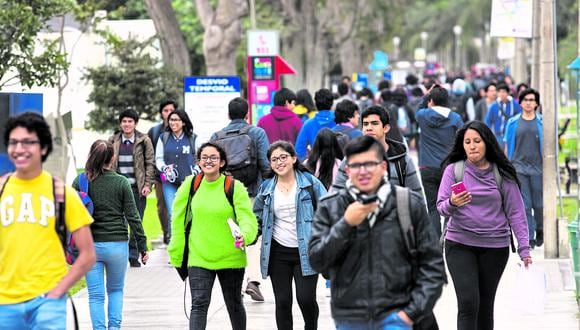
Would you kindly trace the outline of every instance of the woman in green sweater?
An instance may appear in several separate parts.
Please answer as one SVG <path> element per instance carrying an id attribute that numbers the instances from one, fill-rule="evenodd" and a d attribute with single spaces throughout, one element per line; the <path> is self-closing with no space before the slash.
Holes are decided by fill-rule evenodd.
<path id="1" fill-rule="evenodd" d="M 252 211 L 252 205 L 248 194 L 243 184 L 235 179 L 231 203 L 226 196 L 226 177 L 223 173 L 227 164 L 225 151 L 216 144 L 210 142 L 202 145 L 197 152 L 198 164 L 201 168 L 203 177 L 190 202 L 188 202 L 194 176 L 188 176 L 177 191 L 174 202 L 171 222 L 172 238 L 168 247 L 171 264 L 178 267 L 182 264 L 186 238 L 189 246 L 188 259 L 188 274 L 190 283 L 192 302 L 190 321 L 190 329 L 205 329 L 213 284 L 216 276 L 218 277 L 233 330 L 246 329 L 246 315 L 242 300 L 241 291 L 247 259 L 244 246 L 254 241 L 257 234 L 257 220 Z M 189 237 L 185 237 L 186 208 L 190 204 L 191 226 Z M 235 240 L 233 237 L 227 219 L 234 219 L 240 230 Z"/>
<path id="2" fill-rule="evenodd" d="M 128 259 L 128 235 L 127 222 L 135 234 L 143 265 L 148 259 L 146 240 L 134 199 L 130 184 L 126 178 L 111 170 L 114 159 L 114 152 L 112 144 L 103 140 L 97 140 L 91 146 L 84 173 L 89 181 L 88 193 L 94 205 L 93 217 L 94 221 L 91 227 L 97 259 L 95 265 L 86 275 L 86 279 L 89 296 L 89 306 L 93 329 L 97 330 L 106 329 L 121 329 L 124 283 Z M 106 273 L 106 290 L 108 298 L 108 324 L 106 323 L 104 306 L 105 296 L 105 271 Z M 73 187 L 79 191 L 79 176 L 73 181 Z"/>

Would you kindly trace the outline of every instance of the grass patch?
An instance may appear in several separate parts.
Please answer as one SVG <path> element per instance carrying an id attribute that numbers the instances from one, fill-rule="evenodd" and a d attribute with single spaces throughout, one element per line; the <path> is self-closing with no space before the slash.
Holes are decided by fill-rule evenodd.
<path id="1" fill-rule="evenodd" d="M 571 222 L 575 220 L 577 216 L 578 210 L 578 204 L 577 197 L 575 196 L 573 197 L 564 197 L 563 200 L 563 216 L 567 218 L 569 222 Z M 559 203 L 557 206 L 557 211 L 558 217 L 561 217 Z"/>

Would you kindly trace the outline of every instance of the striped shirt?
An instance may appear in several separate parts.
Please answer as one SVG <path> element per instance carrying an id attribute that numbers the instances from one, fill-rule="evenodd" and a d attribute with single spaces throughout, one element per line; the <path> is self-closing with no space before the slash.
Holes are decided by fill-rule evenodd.
<path id="1" fill-rule="evenodd" d="M 123 139 L 123 142 L 120 144 L 119 151 L 117 170 L 118 173 L 126 177 L 133 188 L 136 188 L 136 183 L 134 167 L 134 157 L 133 159 L 134 142 L 129 139 Z"/>

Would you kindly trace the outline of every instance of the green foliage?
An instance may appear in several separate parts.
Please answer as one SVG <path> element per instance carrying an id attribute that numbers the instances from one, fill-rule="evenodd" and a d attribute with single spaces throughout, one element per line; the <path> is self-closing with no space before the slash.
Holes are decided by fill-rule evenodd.
<path id="1" fill-rule="evenodd" d="M 89 113 L 89 117 L 85 126 L 90 129 L 102 132 L 114 130 L 118 127 L 117 115 L 124 110 L 131 108 L 140 113 L 140 117 L 150 120 L 155 120 L 160 100 L 167 98 L 179 99 L 182 93 L 182 82 L 178 74 L 164 67 L 158 59 L 154 58 L 147 52 L 147 48 L 151 46 L 152 40 L 142 42 L 132 39 L 124 41 L 109 34 L 108 44 L 112 46 L 110 54 L 115 63 L 88 69 L 83 78 L 92 83 L 93 89 L 89 96 L 88 101 L 95 104 L 95 109 Z"/>
<path id="2" fill-rule="evenodd" d="M 191 71 L 193 75 L 204 75 L 206 71 L 205 65 L 205 61 L 203 53 L 203 43 L 204 31 L 199 18 L 197 14 L 194 1 L 188 0 L 173 0 L 172 3 L 180 29 L 184 35 L 189 53 L 191 62 Z"/>
<path id="3" fill-rule="evenodd" d="M 41 40 L 37 37 L 39 32 L 47 27 L 47 21 L 52 18 L 63 15 L 73 9 L 74 3 L 68 0 L 30 0 L 26 1 L 0 0 L 0 82 L 0 88 L 12 82 L 20 81 L 22 85 L 29 87 L 35 86 L 56 86 L 60 74 L 68 69 L 66 54 L 60 52 L 58 48 L 58 40 Z"/>

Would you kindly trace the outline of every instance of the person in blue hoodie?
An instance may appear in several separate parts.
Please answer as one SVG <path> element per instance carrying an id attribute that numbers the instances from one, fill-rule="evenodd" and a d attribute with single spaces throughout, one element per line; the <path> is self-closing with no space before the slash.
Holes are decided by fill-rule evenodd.
<path id="1" fill-rule="evenodd" d="M 510 88 L 504 83 L 497 85 L 498 101 L 491 105 L 485 119 L 485 124 L 492 130 L 498 141 L 502 150 L 504 149 L 504 136 L 506 125 L 509 119 L 522 112 L 522 110 L 517 101 L 513 99 L 513 97 L 509 95 Z"/>
<path id="2" fill-rule="evenodd" d="M 304 124 L 296 140 L 296 144 L 295 146 L 298 157 L 302 162 L 308 155 L 308 147 L 313 145 L 317 134 L 323 128 L 333 129 L 336 125 L 334 118 L 334 113 L 331 109 L 333 104 L 334 98 L 332 92 L 329 90 L 324 88 L 319 90 L 315 93 L 315 104 L 318 111 L 314 117 L 307 120 Z"/>
<path id="3" fill-rule="evenodd" d="M 416 120 L 420 129 L 421 135 L 419 142 L 419 156 L 418 163 L 427 204 L 429 216 L 432 224 L 436 230 L 437 235 L 441 236 L 441 225 L 440 216 L 436 207 L 439 184 L 442 178 L 441 162 L 446 157 L 453 145 L 456 133 L 464 124 L 460 115 L 448 108 L 449 100 L 448 93 L 444 88 L 437 86 L 426 96 L 428 108 L 418 110 L 416 114 Z"/>

